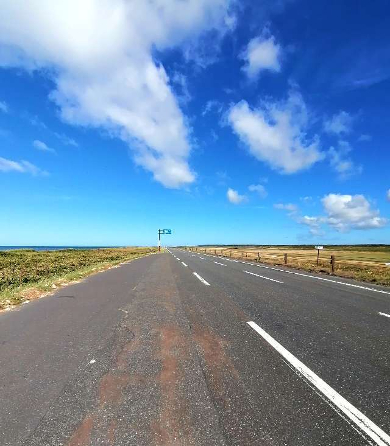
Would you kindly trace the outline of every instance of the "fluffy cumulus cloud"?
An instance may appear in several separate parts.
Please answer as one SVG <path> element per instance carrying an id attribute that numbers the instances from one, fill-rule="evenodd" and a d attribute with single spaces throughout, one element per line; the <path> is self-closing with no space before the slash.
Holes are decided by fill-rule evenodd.
<path id="1" fill-rule="evenodd" d="M 353 121 L 353 117 L 349 113 L 344 111 L 340 111 L 339 113 L 334 115 L 328 119 L 324 123 L 324 130 L 329 133 L 339 135 L 347 134 L 351 132 L 352 128 Z"/>
<path id="2" fill-rule="evenodd" d="M 251 154 L 259 160 L 267 163 L 275 170 L 285 174 L 290 174 L 310 168 L 315 163 L 323 159 L 324 155 L 319 148 L 318 137 L 308 141 L 306 134 L 308 123 L 308 114 L 306 106 L 300 93 L 296 91 L 291 91 L 287 100 L 280 102 L 264 102 L 260 108 L 251 109 L 246 101 L 242 101 L 233 106 L 228 113 L 228 121 L 237 135 L 247 146 Z"/>
<path id="3" fill-rule="evenodd" d="M 263 198 L 267 197 L 268 194 L 265 187 L 263 185 L 259 184 L 255 185 L 251 185 L 248 187 L 249 191 L 254 192 L 255 192 L 262 198 Z"/>
<path id="4" fill-rule="evenodd" d="M 368 200 L 362 195 L 352 195 L 330 194 L 322 198 L 322 204 L 327 215 L 324 221 L 339 231 L 347 231 L 351 229 L 371 229 L 383 227 L 387 222 L 385 218 L 380 217 L 380 214 L 378 210 L 372 208 Z"/>
<path id="5" fill-rule="evenodd" d="M 339 232 L 347 232 L 351 230 L 364 230 L 380 228 L 384 226 L 388 223 L 387 219 L 380 216 L 379 210 L 373 208 L 370 202 L 362 195 L 354 195 L 328 194 L 321 199 L 322 206 L 324 211 L 322 215 L 315 216 L 303 215 L 295 205 L 287 204 L 278 204 L 273 206 L 276 208 L 286 210 L 290 218 L 300 224 L 307 226 L 311 235 L 322 235 L 322 225 L 326 224 Z"/>
<path id="6" fill-rule="evenodd" d="M 320 231 L 321 218 L 317 217 L 309 216 L 305 215 L 297 218 L 296 221 L 299 223 L 307 226 L 311 235 L 316 236 L 322 234 L 321 229 Z"/>
<path id="7" fill-rule="evenodd" d="M 41 151 L 55 153 L 55 150 L 49 147 L 43 142 L 39 140 L 34 140 L 33 143 L 33 145 L 36 149 Z"/>
<path id="8" fill-rule="evenodd" d="M 9 172 L 28 173 L 35 176 L 40 175 L 47 175 L 46 171 L 42 170 L 33 164 L 29 162 L 24 160 L 20 161 L 15 161 L 0 157 L 0 171 L 5 173 Z"/>
<path id="9" fill-rule="evenodd" d="M 246 201 L 247 199 L 245 195 L 240 195 L 236 190 L 229 188 L 227 192 L 227 197 L 230 203 L 236 204 L 240 204 Z"/>
<path id="10" fill-rule="evenodd" d="M 281 68 L 280 60 L 281 54 L 281 50 L 280 45 L 275 42 L 275 38 L 272 36 L 269 37 L 261 36 L 252 39 L 243 53 L 241 57 L 245 60 L 245 64 L 243 68 L 249 78 L 254 79 L 258 76 L 261 71 L 267 70 L 277 72 L 279 72 Z"/>
<path id="11" fill-rule="evenodd" d="M 352 150 L 350 144 L 346 141 L 340 140 L 338 143 L 338 147 L 336 148 L 332 146 L 329 150 L 328 154 L 330 161 L 331 166 L 337 173 L 340 179 L 346 179 L 353 175 L 362 173 L 362 167 L 355 164 L 349 155 Z"/>
<path id="12" fill-rule="evenodd" d="M 192 45 L 208 31 L 223 33 L 232 26 L 229 17 L 229 0 L 157 0 L 153 1 L 137 0 L 101 0 L 54 2 L 50 0 L 15 0 L 11 2 L 3 2 L 0 18 L 0 67 L 21 67 L 31 71 L 40 70 L 54 80 L 56 87 L 50 96 L 59 108 L 63 119 L 71 124 L 101 127 L 129 143 L 135 152 L 135 162 L 153 173 L 155 179 L 167 187 L 177 188 L 193 182 L 195 177 L 188 164 L 191 147 L 190 130 L 171 87 L 170 81 L 163 66 L 153 58 L 153 50 L 163 51 L 171 48 Z"/>

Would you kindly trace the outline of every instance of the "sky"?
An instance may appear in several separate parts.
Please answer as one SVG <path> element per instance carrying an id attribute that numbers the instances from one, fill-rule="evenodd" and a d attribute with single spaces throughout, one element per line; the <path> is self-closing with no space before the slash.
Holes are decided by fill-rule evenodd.
<path id="1" fill-rule="evenodd" d="M 163 236 L 163 244 L 331 244 L 390 243 L 390 29 L 388 25 L 390 6 L 388 0 L 317 0 L 257 0 L 90 0 L 86 1 L 0 0 L 0 241 L 0 245 L 75 245 L 96 246 L 155 245 L 159 228 L 172 228 L 172 235 Z"/>

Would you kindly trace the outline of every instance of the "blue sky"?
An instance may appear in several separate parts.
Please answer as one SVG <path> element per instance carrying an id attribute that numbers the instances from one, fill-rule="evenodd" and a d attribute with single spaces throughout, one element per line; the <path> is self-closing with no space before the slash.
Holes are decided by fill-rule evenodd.
<path id="1" fill-rule="evenodd" d="M 81 6 L 76 0 L 54 3 L 48 0 L 33 0 L 26 5 L 22 0 L 3 2 L 0 24 L 0 245 L 154 245 L 158 228 L 172 228 L 173 234 L 164 241 L 171 244 L 251 243 L 272 244 L 390 243 L 390 57 L 389 3 L 385 1 L 296 1 L 170 0 L 147 2 L 140 0 L 92 0 Z"/>

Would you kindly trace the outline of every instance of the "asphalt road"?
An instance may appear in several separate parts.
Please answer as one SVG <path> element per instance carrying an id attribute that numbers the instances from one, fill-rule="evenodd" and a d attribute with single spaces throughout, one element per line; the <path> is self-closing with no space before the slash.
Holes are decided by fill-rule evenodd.
<path id="1" fill-rule="evenodd" d="M 10 312 L 0 314 L 0 445 L 70 445 L 202 445 L 390 445 L 390 347 L 390 290 L 337 278 L 301 273 L 291 270 L 197 254 L 171 249 L 169 253 L 149 256 L 96 275 Z"/>

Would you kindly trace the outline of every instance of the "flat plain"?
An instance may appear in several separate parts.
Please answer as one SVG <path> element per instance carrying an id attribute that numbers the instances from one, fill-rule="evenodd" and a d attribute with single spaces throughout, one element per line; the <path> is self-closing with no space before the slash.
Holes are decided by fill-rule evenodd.
<path id="1" fill-rule="evenodd" d="M 199 251 L 236 258 L 245 258 L 275 265 L 286 265 L 307 271 L 331 273 L 331 267 L 330 260 L 333 255 L 335 259 L 335 269 L 333 274 L 342 277 L 346 277 L 377 284 L 390 286 L 390 245 L 339 245 L 325 246 L 320 252 L 319 262 L 317 266 L 317 250 L 312 246 L 293 246 L 289 245 L 279 246 L 256 245 L 236 246 L 238 245 L 224 246 L 201 246 L 190 248 Z M 285 263 L 285 254 L 287 254 L 287 263 Z"/>

